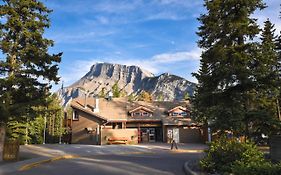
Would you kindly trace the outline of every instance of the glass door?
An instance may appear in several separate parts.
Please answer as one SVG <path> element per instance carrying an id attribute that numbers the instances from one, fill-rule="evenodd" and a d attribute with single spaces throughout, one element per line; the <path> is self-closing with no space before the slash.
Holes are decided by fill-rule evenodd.
<path id="1" fill-rule="evenodd" d="M 155 128 L 149 128 L 149 142 L 155 142 Z"/>

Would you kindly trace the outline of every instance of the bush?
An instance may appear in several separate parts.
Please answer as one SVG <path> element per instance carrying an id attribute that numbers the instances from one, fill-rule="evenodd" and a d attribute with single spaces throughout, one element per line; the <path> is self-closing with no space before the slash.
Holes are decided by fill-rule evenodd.
<path id="1" fill-rule="evenodd" d="M 211 143 L 209 149 L 205 151 L 207 153 L 206 157 L 201 160 L 200 163 L 201 168 L 206 171 L 212 173 L 231 173 L 233 169 L 233 167 L 235 167 L 241 164 L 248 165 L 254 163 L 258 165 L 262 164 L 267 161 L 263 158 L 263 154 L 258 150 L 254 144 L 250 143 L 241 143 L 236 140 L 228 140 L 224 138 L 222 138 L 216 141 L 212 142 Z"/>
<path id="2" fill-rule="evenodd" d="M 238 162 L 234 164 L 232 170 L 233 174 L 238 175 L 280 175 L 281 173 L 281 163 L 277 164 L 273 164 L 269 162 L 265 162 L 262 164 L 258 164 L 254 162 L 247 164 L 240 162 Z"/>

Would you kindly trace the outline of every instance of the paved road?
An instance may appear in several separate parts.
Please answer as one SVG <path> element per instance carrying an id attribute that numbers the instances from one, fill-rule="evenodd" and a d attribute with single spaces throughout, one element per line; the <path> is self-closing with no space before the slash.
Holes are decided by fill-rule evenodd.
<path id="1" fill-rule="evenodd" d="M 197 144 L 179 144 L 179 151 L 170 151 L 170 144 L 160 143 L 154 143 L 152 144 L 126 145 L 105 145 L 101 146 L 97 145 L 80 145 L 76 144 L 70 145 L 48 144 L 44 145 L 33 145 L 21 146 L 20 151 L 20 156 L 24 160 L 17 162 L 4 164 L 0 165 L 0 175 L 18 174 L 35 175 L 64 175 L 65 172 L 67 175 L 76 174 L 74 175 L 85 174 L 128 174 L 132 175 L 147 174 L 183 174 L 182 168 L 185 161 L 192 159 L 197 159 L 203 154 L 202 150 L 206 149 L 207 145 Z M 31 165 L 39 162 L 51 160 L 68 155 L 78 156 L 80 158 L 54 161 L 50 163 L 39 163 L 39 166 L 33 167 L 31 169 L 23 171 L 18 171 L 23 167 Z"/>
<path id="2" fill-rule="evenodd" d="M 84 157 L 79 157 L 81 158 L 63 160 L 41 165 L 25 171 L 19 172 L 13 174 L 22 175 L 61 175 L 65 174 L 70 175 L 90 175 L 94 174 L 101 175 L 184 175 L 183 169 L 183 165 L 185 161 L 192 159 L 197 159 L 203 154 L 199 153 L 168 153 L 163 152 L 161 153 L 145 153 L 122 155 L 100 155 Z"/>

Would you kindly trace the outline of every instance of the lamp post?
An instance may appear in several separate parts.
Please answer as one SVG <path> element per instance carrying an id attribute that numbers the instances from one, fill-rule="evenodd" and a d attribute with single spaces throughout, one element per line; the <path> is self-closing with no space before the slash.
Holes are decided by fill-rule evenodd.
<path id="1" fill-rule="evenodd" d="M 208 142 L 211 142 L 212 140 L 211 136 L 211 132 L 210 123 L 212 122 L 208 121 L 207 124 L 208 129 L 207 127 L 208 135 Z"/>
<path id="2" fill-rule="evenodd" d="M 44 127 L 43 140 L 43 144 L 47 143 L 46 142 L 46 116 L 44 116 Z"/>
<path id="3" fill-rule="evenodd" d="M 59 144 L 63 143 L 62 142 L 62 120 L 63 114 L 61 111 L 61 113 L 60 116 L 61 114 L 60 120 L 60 124 L 59 137 Z"/>
<path id="4" fill-rule="evenodd" d="M 59 129 L 60 127 L 59 132 L 59 144 L 63 143 L 62 142 L 62 121 L 64 120 L 62 120 L 64 116 L 64 110 L 62 110 L 60 113 L 60 125 Z M 63 82 L 64 83 L 62 80 L 61 92 L 60 96 L 61 94 L 61 105 L 63 109 L 63 104 L 64 102 L 63 98 L 64 88 Z"/>

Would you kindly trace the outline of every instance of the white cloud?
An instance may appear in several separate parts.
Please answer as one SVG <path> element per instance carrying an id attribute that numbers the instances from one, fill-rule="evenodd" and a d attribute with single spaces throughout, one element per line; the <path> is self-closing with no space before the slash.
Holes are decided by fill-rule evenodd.
<path id="1" fill-rule="evenodd" d="M 128 2 L 116 1 L 103 1 L 103 3 L 98 4 L 95 6 L 94 7 L 95 10 L 98 11 L 110 13 L 123 13 L 134 10 L 135 9 L 140 5 L 141 5 L 141 1 L 137 0 L 132 1 Z"/>
<path id="2" fill-rule="evenodd" d="M 182 52 L 171 53 L 167 53 L 156 55 L 152 57 L 152 61 L 158 63 L 166 63 L 173 62 L 193 60 L 199 60 L 202 52 L 199 48 L 197 48 L 195 49 L 190 51 Z"/>
<path id="3" fill-rule="evenodd" d="M 60 33 L 47 37 L 52 39 L 57 43 L 81 43 L 87 41 L 91 41 L 100 37 L 106 37 L 110 35 L 112 35 L 116 33 L 116 31 L 112 30 L 106 30 L 102 31 L 98 31 L 84 32 L 76 33 L 74 32 Z"/>
<path id="4" fill-rule="evenodd" d="M 176 13 L 172 12 L 162 12 L 154 14 L 147 16 L 149 17 L 144 18 L 143 21 L 158 20 L 171 20 L 176 21 L 186 19 L 186 16 L 180 15 Z"/>
<path id="5" fill-rule="evenodd" d="M 109 24 L 109 19 L 103 16 L 99 16 L 98 18 L 97 16 L 97 21 L 98 19 L 99 23 L 104 24 Z"/>
<path id="6" fill-rule="evenodd" d="M 154 74 L 158 74 L 166 72 L 174 72 L 173 67 L 169 66 L 170 64 L 175 63 L 182 62 L 179 64 L 188 64 L 190 60 L 191 61 L 198 60 L 200 59 L 201 50 L 199 48 L 195 48 L 195 49 L 189 51 L 185 51 L 172 53 L 167 53 L 159 54 L 147 59 L 128 59 L 124 58 L 116 59 L 117 58 L 113 59 L 102 58 L 104 59 L 95 58 L 87 60 L 82 60 L 76 59 L 78 60 L 70 64 L 64 72 L 61 72 L 62 79 L 68 87 L 68 85 L 70 85 L 81 78 L 82 77 L 89 71 L 91 66 L 96 63 L 99 62 L 107 62 L 111 63 L 122 64 L 130 66 L 131 65 L 135 65 L 140 67 Z"/>
<path id="7" fill-rule="evenodd" d="M 202 6 L 203 2 L 204 1 L 200 1 L 196 0 L 197 1 L 189 0 L 154 0 L 154 2 L 162 5 L 174 5 L 188 7 L 197 8 L 198 6 Z"/>
<path id="8" fill-rule="evenodd" d="M 114 0 L 114 1 L 109 0 L 95 1 L 90 0 L 86 1 L 82 1 L 84 2 L 82 3 L 79 1 L 71 1 L 70 3 L 66 3 L 62 4 L 60 2 L 52 1 L 48 1 L 48 5 L 53 9 L 65 12 L 72 13 L 81 14 L 97 12 L 101 12 L 117 14 L 125 13 L 131 11 L 132 11 L 142 4 L 142 0 L 126 1 L 118 1 Z"/>

